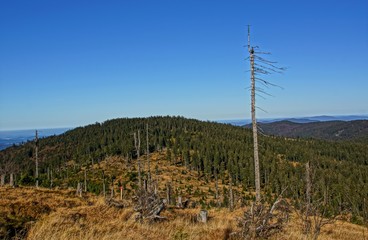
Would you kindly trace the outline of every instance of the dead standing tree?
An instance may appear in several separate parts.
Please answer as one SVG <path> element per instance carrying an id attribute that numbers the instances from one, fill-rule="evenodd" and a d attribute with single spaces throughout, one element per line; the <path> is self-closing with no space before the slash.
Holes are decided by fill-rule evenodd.
<path id="1" fill-rule="evenodd" d="M 250 88 L 251 92 L 251 116 L 252 122 L 253 142 L 254 156 L 255 178 L 256 198 L 256 202 L 260 202 L 261 198 L 260 189 L 260 166 L 259 162 L 258 139 L 258 132 L 256 116 L 256 95 L 261 95 L 263 98 L 262 94 L 270 96 L 262 87 L 257 87 L 255 83 L 259 83 L 263 86 L 267 88 L 271 86 L 278 86 L 262 78 L 262 76 L 267 75 L 274 73 L 280 73 L 286 69 L 275 66 L 276 62 L 272 62 L 265 59 L 258 55 L 265 54 L 271 54 L 266 52 L 254 51 L 259 47 L 255 46 L 255 47 L 250 45 L 250 27 L 248 24 L 248 48 L 250 64 L 251 80 L 251 84 Z"/>
<path id="2" fill-rule="evenodd" d="M 146 153 L 147 157 L 148 173 L 148 185 L 151 185 L 151 178 L 150 165 L 149 150 L 149 135 L 148 122 L 146 125 Z"/>
<path id="3" fill-rule="evenodd" d="M 35 134 L 35 150 L 36 166 L 35 176 L 36 178 L 36 188 L 40 187 L 39 186 L 39 181 L 38 166 L 38 145 L 39 141 L 38 136 L 38 132 L 36 129 Z"/>
<path id="4" fill-rule="evenodd" d="M 134 142 L 137 155 L 138 174 L 139 188 L 143 187 L 142 186 L 141 168 L 140 155 L 140 143 L 141 145 L 140 138 L 140 133 L 139 129 L 137 133 L 138 134 L 134 133 Z"/>

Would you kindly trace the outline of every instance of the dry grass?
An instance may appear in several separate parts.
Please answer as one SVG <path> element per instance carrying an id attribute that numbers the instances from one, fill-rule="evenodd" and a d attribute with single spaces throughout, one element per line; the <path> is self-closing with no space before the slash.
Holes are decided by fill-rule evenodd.
<path id="1" fill-rule="evenodd" d="M 107 206 L 103 198 L 84 193 L 82 198 L 77 197 L 74 190 L 25 188 L 21 187 L 17 188 L 0 187 L 0 239 L 4 239 L 11 229 L 10 236 L 26 237 L 26 239 L 58 239 L 62 240 L 71 239 L 161 239 L 197 239 L 206 240 L 229 239 L 230 234 L 239 230 L 237 224 L 236 218 L 243 215 L 245 208 L 238 208 L 231 213 L 226 209 L 209 209 L 209 220 L 207 224 L 197 223 L 193 220 L 200 209 L 168 209 L 162 212 L 161 216 L 165 216 L 168 220 L 151 224 L 147 222 L 141 223 L 135 221 L 135 214 L 131 207 L 120 209 Z M 160 190 L 164 196 L 165 184 L 170 181 L 175 191 L 182 191 L 182 196 L 198 201 L 199 197 L 186 191 L 191 184 L 193 193 L 197 188 L 207 196 L 207 201 L 214 199 L 213 192 L 215 188 L 214 182 L 206 182 L 205 177 L 199 177 L 196 172 L 189 172 L 183 167 L 166 164 L 165 153 L 153 153 L 151 157 L 151 170 L 153 177 L 158 179 Z M 319 239 L 326 240 L 339 239 L 353 240 L 368 239 L 368 232 L 367 228 L 345 222 L 338 222 L 332 225 L 326 226 L 322 231 Z M 97 172 L 103 169 L 107 175 L 113 171 L 117 177 L 116 181 L 123 180 L 127 171 L 124 159 L 117 157 L 112 157 L 95 165 L 89 170 L 92 175 L 94 170 Z M 283 232 L 272 237 L 271 239 L 308 239 L 301 231 L 301 223 L 294 214 Z M 157 163 L 161 174 L 154 176 L 154 168 Z M 219 188 L 228 187 L 219 182 Z M 26 229 L 21 235 L 13 231 L 20 231 Z M 237 188 L 239 195 L 242 189 Z M 125 200 L 130 201 L 127 195 Z M 208 194 L 210 188 L 212 193 Z"/>

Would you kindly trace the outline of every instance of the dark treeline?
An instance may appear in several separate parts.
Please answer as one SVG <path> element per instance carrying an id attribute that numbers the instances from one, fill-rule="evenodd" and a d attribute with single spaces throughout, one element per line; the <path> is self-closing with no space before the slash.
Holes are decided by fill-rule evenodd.
<path id="1" fill-rule="evenodd" d="M 136 158 L 133 133 L 140 129 L 144 137 L 146 123 L 149 127 L 149 151 L 159 151 L 166 149 L 168 160 L 173 164 L 185 166 L 188 170 L 197 172 L 202 177 L 210 180 L 217 176 L 220 181 L 228 182 L 230 175 L 234 184 L 241 186 L 247 191 L 253 191 L 254 181 L 254 172 L 252 136 L 250 130 L 239 127 L 211 122 L 206 122 L 178 117 L 149 117 L 151 118 L 116 119 L 77 128 L 60 135 L 40 139 L 39 146 L 40 174 L 45 178 L 50 169 L 57 175 L 67 168 L 69 162 L 74 161 L 73 167 L 89 166 L 102 160 L 107 156 L 118 155 L 132 159 Z M 278 137 L 271 137 L 261 136 L 260 142 L 261 181 L 264 200 L 271 201 L 287 187 L 284 195 L 294 200 L 296 205 L 305 199 L 305 163 L 310 161 L 313 171 L 313 199 L 327 205 L 329 214 L 335 214 L 347 211 L 352 214 L 353 220 L 368 219 L 368 144 L 363 142 L 330 142 L 319 140 L 286 139 Z M 18 177 L 18 181 L 34 177 L 35 143 L 31 141 L 19 146 L 14 146 L 0 152 L 0 168 L 4 172 L 14 172 Z M 143 155 L 146 148 L 144 140 L 141 149 Z M 47 180 L 40 179 L 41 183 Z"/>

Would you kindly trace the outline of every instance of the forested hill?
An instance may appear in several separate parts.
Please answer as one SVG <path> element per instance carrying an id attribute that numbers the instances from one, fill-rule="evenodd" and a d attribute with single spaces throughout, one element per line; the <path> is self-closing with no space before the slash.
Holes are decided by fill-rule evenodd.
<path id="1" fill-rule="evenodd" d="M 134 142 L 133 133 L 140 129 L 141 143 L 141 156 L 144 156 L 146 145 L 146 124 L 149 129 L 149 146 L 150 152 L 161 151 L 165 153 L 169 164 L 183 166 L 189 171 L 198 172 L 198 177 L 207 181 L 213 181 L 217 178 L 224 183 L 229 182 L 230 176 L 234 185 L 242 186 L 245 191 L 252 191 L 254 185 L 253 142 L 250 129 L 212 122 L 206 122 L 180 117 L 149 117 L 151 118 L 116 119 L 77 128 L 61 135 L 44 138 L 39 141 L 40 176 L 39 178 L 41 186 L 49 187 L 47 171 L 52 171 L 55 179 L 53 187 L 59 184 L 75 187 L 76 182 L 68 181 L 71 175 L 78 172 L 83 168 L 91 168 L 108 156 L 118 156 L 127 159 L 134 164 L 137 155 L 134 149 Z M 304 163 L 310 161 L 315 175 L 313 189 L 313 199 L 324 199 L 324 204 L 329 205 L 329 211 L 336 213 L 345 210 L 351 212 L 356 218 L 368 219 L 368 146 L 363 142 L 330 142 L 318 140 L 296 140 L 273 137 L 261 136 L 259 140 L 260 144 L 261 182 L 264 200 L 271 200 L 274 194 L 278 194 L 287 187 L 285 195 L 297 203 L 305 199 Z M 11 147 L 0 152 L 0 169 L 4 172 L 15 173 L 19 185 L 33 184 L 34 180 L 35 158 L 35 142 L 28 142 L 23 145 Z M 98 188 L 100 183 L 96 182 L 94 189 Z"/>
<path id="2" fill-rule="evenodd" d="M 268 135 L 281 136 L 293 138 L 311 138 L 327 140 L 360 140 L 364 140 L 368 141 L 368 120 L 357 120 L 353 121 L 333 121 L 319 122 L 301 123 L 297 123 L 289 121 L 281 121 L 269 123 L 260 123 L 259 126 L 263 132 Z M 251 125 L 250 125 L 245 126 L 250 129 Z"/>

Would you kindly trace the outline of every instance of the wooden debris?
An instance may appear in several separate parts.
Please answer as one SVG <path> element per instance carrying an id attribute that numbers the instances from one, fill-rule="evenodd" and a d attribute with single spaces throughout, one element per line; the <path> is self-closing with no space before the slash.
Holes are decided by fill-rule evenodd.
<path id="1" fill-rule="evenodd" d="M 165 207 L 165 203 L 166 201 L 161 200 L 158 195 L 153 192 L 155 191 L 146 191 L 143 187 L 136 192 L 136 196 L 133 199 L 135 203 L 134 211 L 141 213 L 138 215 L 141 221 L 145 219 L 152 220 L 165 219 L 165 217 L 159 216 L 162 211 Z"/>
<path id="2" fill-rule="evenodd" d="M 105 202 L 109 207 L 113 207 L 121 209 L 122 208 L 124 208 L 124 203 L 121 201 L 115 200 L 111 198 L 110 199 L 106 199 Z"/>

